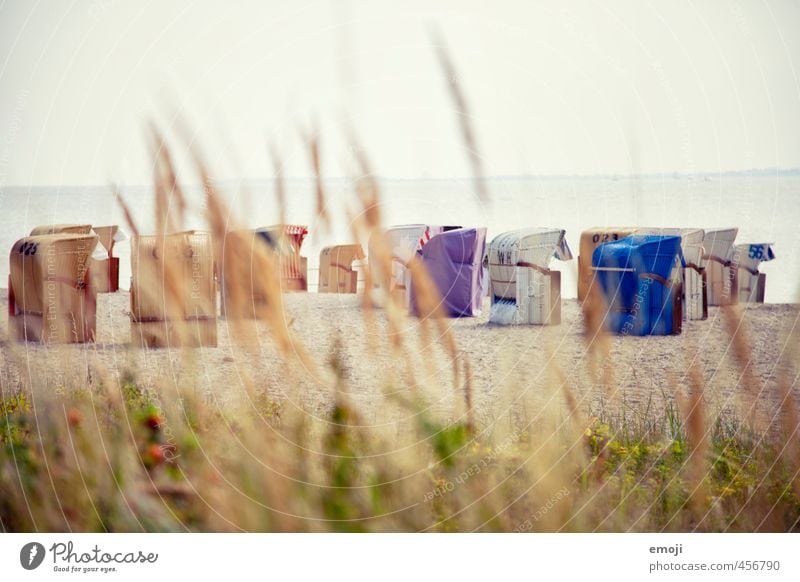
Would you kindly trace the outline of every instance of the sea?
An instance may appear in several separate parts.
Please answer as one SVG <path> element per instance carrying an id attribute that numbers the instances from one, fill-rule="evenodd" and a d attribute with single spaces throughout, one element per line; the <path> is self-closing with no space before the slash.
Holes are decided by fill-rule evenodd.
<path id="1" fill-rule="evenodd" d="M 553 227 L 566 229 L 568 242 L 576 258 L 581 231 L 594 226 L 739 228 L 737 243 L 774 243 L 775 259 L 760 266 L 767 276 L 765 301 L 771 303 L 800 303 L 800 175 L 771 175 L 699 176 L 617 177 L 513 177 L 485 179 L 486 196 L 481 197 L 472 179 L 380 179 L 380 211 L 383 225 L 419 223 L 488 227 L 488 239 L 502 232 L 523 227 Z M 13 243 L 39 225 L 67 223 L 116 224 L 131 232 L 109 186 L 36 186 L 0 188 L 0 248 L 10 251 Z M 320 251 L 325 246 L 352 242 L 351 219 L 361 211 L 352 179 L 326 179 L 324 186 L 329 228 L 318 217 L 313 180 L 291 178 L 284 183 L 286 222 L 309 225 L 309 235 L 301 253 L 308 257 L 310 292 L 316 289 Z M 281 222 L 272 180 L 251 180 L 239 182 L 223 181 L 217 186 L 229 210 L 231 225 L 256 228 Z M 154 195 L 149 186 L 119 186 L 140 233 L 151 233 L 154 229 Z M 205 229 L 203 188 L 187 186 L 184 191 L 189 204 L 185 228 Z M 562 293 L 565 298 L 576 297 L 577 260 L 552 265 L 562 271 Z M 120 257 L 120 287 L 130 287 L 130 246 L 124 241 L 117 244 L 114 253 Z M 8 259 L 0 261 L 0 287 L 7 287 Z"/>

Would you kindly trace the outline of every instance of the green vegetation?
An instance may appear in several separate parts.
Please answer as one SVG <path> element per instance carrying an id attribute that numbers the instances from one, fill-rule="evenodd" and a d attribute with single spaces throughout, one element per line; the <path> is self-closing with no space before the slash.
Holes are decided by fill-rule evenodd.
<path id="1" fill-rule="evenodd" d="M 228 419 L 200 403 L 186 401 L 165 411 L 129 377 L 116 394 L 101 387 L 53 395 L 5 394 L 1 403 L 3 428 L 0 461 L 0 517 L 4 531 L 141 531 L 275 530 L 310 531 L 512 531 L 526 521 L 529 531 L 797 531 L 800 518 L 800 499 L 792 485 L 796 481 L 799 459 L 782 454 L 777 440 L 755 439 L 744 429 L 719 422 L 711 424 L 708 447 L 700 454 L 679 421 L 664 419 L 662 433 L 636 434 L 592 416 L 579 425 L 576 418 L 561 419 L 547 429 L 518 431 L 505 436 L 474 434 L 462 423 L 445 424 L 424 416 L 400 443 L 390 444 L 380 431 L 359 426 L 357 411 L 342 398 L 326 418 L 312 421 L 295 414 L 275 423 L 276 407 L 261 396 L 255 400 L 263 405 L 232 411 Z M 557 491 L 566 491 L 542 518 L 540 510 Z M 699 462 L 703 470 L 691 472 Z"/>

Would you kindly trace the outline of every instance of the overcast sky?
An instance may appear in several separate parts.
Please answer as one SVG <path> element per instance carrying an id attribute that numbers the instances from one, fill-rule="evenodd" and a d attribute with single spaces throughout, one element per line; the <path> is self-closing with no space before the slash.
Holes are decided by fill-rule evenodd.
<path id="1" fill-rule="evenodd" d="M 487 175 L 570 174 L 707 171 L 800 165 L 800 2 L 763 1 L 497 2 L 456 0 L 239 2 L 0 0 L 0 185 L 105 183 L 110 179 L 130 184 L 148 182 L 150 171 L 144 129 L 147 118 L 157 119 L 176 145 L 180 144 L 170 126 L 176 114 L 189 123 L 219 176 L 271 177 L 266 142 L 272 139 L 283 154 L 290 176 L 309 174 L 301 133 L 316 123 L 320 130 L 324 173 L 336 177 L 347 173 L 350 155 L 341 136 L 350 124 L 370 153 L 376 172 L 393 177 L 466 176 L 469 172 L 453 108 L 435 56 L 431 29 L 438 28 L 450 49 L 469 105 Z"/>

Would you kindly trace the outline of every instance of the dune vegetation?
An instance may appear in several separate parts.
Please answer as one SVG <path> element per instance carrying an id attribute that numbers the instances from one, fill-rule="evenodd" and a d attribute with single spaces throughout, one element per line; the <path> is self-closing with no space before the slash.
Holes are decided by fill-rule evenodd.
<path id="1" fill-rule="evenodd" d="M 419 385 L 427 363 L 412 355 L 403 322 L 407 315 L 391 294 L 378 292 L 391 269 L 391 251 L 377 236 L 361 300 L 366 334 L 374 335 L 379 322 L 385 331 L 377 348 L 389 350 L 402 375 L 375 370 L 375 384 L 382 387 L 382 406 L 396 410 L 401 420 L 391 426 L 367 424 L 352 398 L 346 367 L 335 348 L 323 361 L 308 352 L 285 320 L 277 255 L 266 245 L 242 239 L 235 215 L 220 196 L 198 146 L 180 134 L 205 190 L 205 210 L 216 264 L 225 267 L 226 321 L 236 350 L 248 358 L 259 359 L 258 332 L 265 332 L 285 363 L 282 377 L 261 378 L 243 366 L 231 381 L 244 386 L 249 396 L 240 404 L 217 408 L 167 377 L 157 386 L 143 387 L 136 368 L 123 362 L 113 371 L 96 365 L 87 347 L 85 375 L 65 377 L 58 390 L 46 388 L 48 370 L 25 361 L 25 348 L 2 331 L 2 359 L 27 371 L 19 377 L 0 376 L 0 528 L 5 531 L 171 532 L 178 531 L 512 532 L 517 531 L 800 531 L 800 442 L 796 388 L 799 336 L 788 338 L 776 361 L 780 406 L 774 417 L 735 417 L 707 409 L 702 374 L 690 365 L 681 375 L 681 391 L 669 396 L 670 407 L 632 417 L 587 408 L 576 396 L 577 389 L 555 363 L 529 373 L 545 376 L 552 396 L 530 416 L 513 414 L 530 396 L 527 386 L 506 385 L 504 422 L 486 423 L 475 408 L 470 361 L 441 313 L 438 294 L 424 268 L 412 260 L 423 339 L 447 352 L 451 367 L 450 384 L 439 389 L 455 393 L 456 411 L 446 416 L 434 413 Z M 152 128 L 157 236 L 183 229 L 187 205 L 166 140 Z M 352 138 L 356 170 L 353 182 L 359 206 L 349 217 L 353 240 L 363 243 L 386 226 L 380 211 L 380 188 L 364 149 Z M 584 318 L 587 358 L 581 363 L 598 382 L 613 382 L 615 365 L 598 300 L 586 303 Z M 760 387 L 749 372 L 750 345 L 737 306 L 722 308 L 742 395 L 760 393 Z M 331 402 L 324 415 L 310 415 L 299 406 L 293 377 L 297 368 L 332 375 Z M 167 304 L 178 301 L 188 283 L 169 269 L 145 271 L 150 289 L 160 289 Z M 321 224 L 328 219 L 316 141 L 311 139 L 312 168 L 318 181 L 314 192 Z M 477 152 L 474 133 L 461 115 L 467 151 Z M 198 357 L 192 348 L 173 349 L 187 367 Z M 285 386 L 285 398 L 275 399 L 265 388 L 266 383 Z M 481 198 L 490 196 L 476 167 L 476 189 Z M 462 114 L 467 104 L 454 82 L 452 93 Z M 76 352 L 51 345 L 51 352 L 70 359 Z M 129 230 L 139 232 L 126 209 Z M 453 68 L 443 53 L 446 72 Z M 280 154 L 272 152 L 277 169 Z"/>

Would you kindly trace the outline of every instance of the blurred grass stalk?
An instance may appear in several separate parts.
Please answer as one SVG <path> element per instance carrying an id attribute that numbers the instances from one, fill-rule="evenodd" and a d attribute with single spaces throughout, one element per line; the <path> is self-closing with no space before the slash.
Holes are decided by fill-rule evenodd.
<path id="1" fill-rule="evenodd" d="M 780 359 L 781 418 L 738 420 L 705 410 L 703 375 L 690 363 L 687 368 L 688 395 L 678 389 L 667 412 L 622 418 L 584 409 L 568 379 L 551 357 L 545 370 L 513 370 L 498 396 L 508 420 L 481 424 L 474 410 L 472 368 L 441 312 L 441 296 L 421 263 L 411 260 L 423 344 L 438 343 L 450 357 L 455 407 L 447 418 L 432 412 L 419 387 L 436 365 L 413 353 L 406 338 L 403 310 L 388 287 L 393 252 L 382 235 L 379 186 L 365 152 L 351 133 L 358 208 L 348 211 L 353 240 L 371 248 L 377 271 L 366 270 L 362 306 L 367 337 L 376 338 L 378 317 L 386 321 L 382 341 L 405 373 L 400 377 L 376 370 L 375 384 L 388 388 L 381 405 L 403 419 L 386 426 L 366 426 L 352 400 L 340 343 L 325 363 L 316 361 L 292 333 L 283 308 L 278 254 L 251 233 L 239 227 L 218 193 L 201 154 L 184 132 L 197 175 L 205 189 L 208 226 L 218 275 L 223 268 L 226 314 L 239 377 L 249 396 L 244 404 L 217 408 L 196 398 L 191 387 L 165 379 L 156 386 L 140 387 L 134 365 L 122 364 L 122 373 L 106 370 L 88 353 L 89 374 L 65 377 L 63 390 L 50 391 L 46 368 L 26 365 L 24 349 L 5 341 L 3 356 L 31 373 L 15 382 L 0 374 L 0 530 L 10 531 L 798 531 L 800 520 L 800 448 L 795 393 L 799 342 L 796 329 Z M 187 206 L 163 135 L 151 125 L 158 237 L 183 229 Z M 592 297 L 583 304 L 589 376 L 604 385 L 609 401 L 618 400 L 610 341 L 603 330 L 602 299 Z M 313 416 L 300 409 L 293 376 L 300 367 L 319 379 L 333 377 L 334 398 L 325 416 Z M 459 112 L 463 138 L 476 174 L 476 188 L 482 201 L 488 199 L 465 100 L 446 52 L 438 53 Z M 736 308 L 727 308 L 725 317 L 740 375 L 741 393 L 757 397 L 762 392 L 749 368 L 750 345 Z M 257 332 L 264 326 L 284 361 L 281 376 L 266 381 L 285 386 L 285 399 L 275 400 L 251 364 L 260 357 Z M 168 268 L 143 270 L 147 288 L 169 305 L 177 305 L 188 284 Z M 320 169 L 318 134 L 308 137 L 318 217 L 330 227 Z M 543 374 L 552 390 L 543 409 L 532 401 L 524 376 Z M 271 146 L 281 218 L 286 216 L 280 156 Z M 180 355 L 190 367 L 197 355 L 186 349 Z M 123 209 L 132 233 L 139 233 L 127 208 Z"/>

